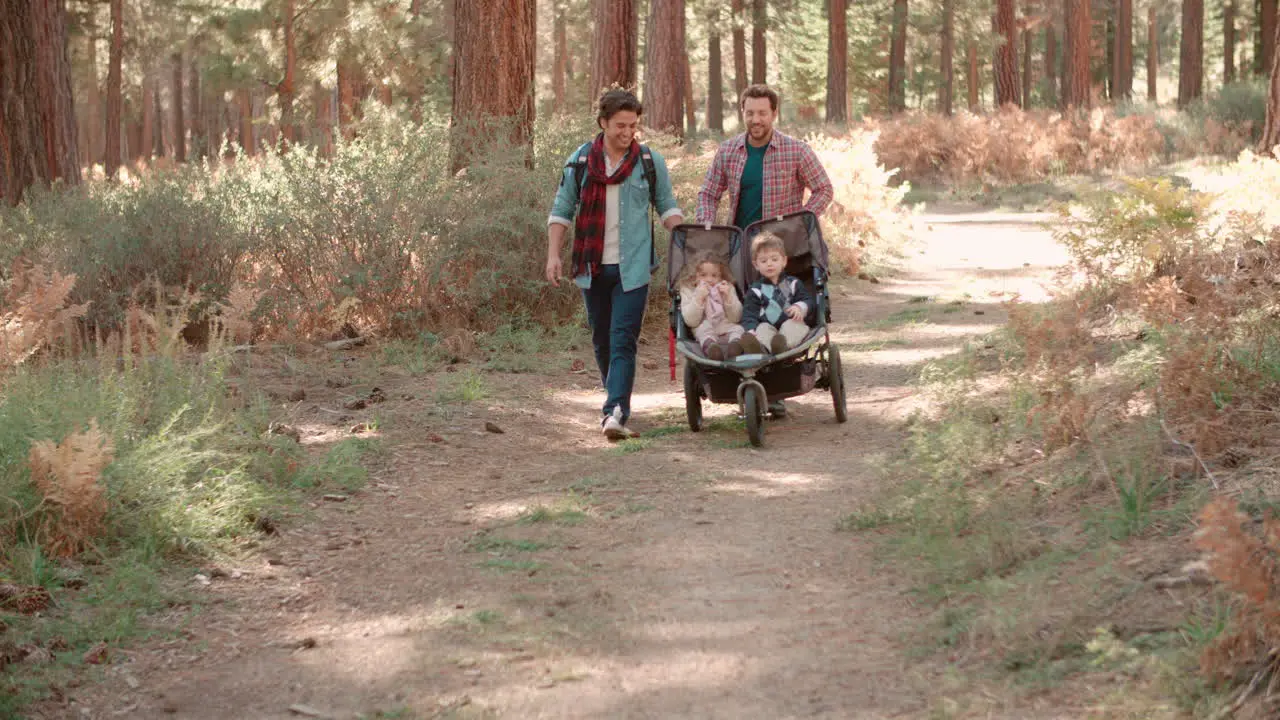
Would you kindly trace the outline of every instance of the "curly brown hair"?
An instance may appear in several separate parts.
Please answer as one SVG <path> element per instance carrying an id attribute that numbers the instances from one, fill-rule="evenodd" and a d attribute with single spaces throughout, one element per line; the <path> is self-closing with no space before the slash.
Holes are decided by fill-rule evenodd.
<path id="1" fill-rule="evenodd" d="M 716 254 L 709 252 L 703 252 L 696 256 L 691 262 L 687 263 L 682 273 L 680 284 L 685 287 L 691 288 L 697 286 L 697 269 L 703 265 L 709 263 L 716 265 L 719 269 L 722 279 L 731 283 L 735 282 L 733 272 L 727 263 Z"/>

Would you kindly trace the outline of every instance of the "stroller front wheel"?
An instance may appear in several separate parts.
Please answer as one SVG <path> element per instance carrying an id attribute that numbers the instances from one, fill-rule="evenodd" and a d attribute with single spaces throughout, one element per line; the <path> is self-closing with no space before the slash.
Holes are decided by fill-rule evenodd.
<path id="1" fill-rule="evenodd" d="M 755 447 L 762 447 L 765 429 L 765 414 L 767 410 L 767 401 L 759 383 L 750 383 L 743 390 L 744 415 L 748 437 L 751 445 Z"/>
<path id="2" fill-rule="evenodd" d="M 684 394 L 686 402 L 686 411 L 689 427 L 692 432 L 699 432 L 703 426 L 703 418 L 701 398 L 701 385 L 699 381 L 697 368 L 693 362 L 686 359 L 684 370 Z"/>

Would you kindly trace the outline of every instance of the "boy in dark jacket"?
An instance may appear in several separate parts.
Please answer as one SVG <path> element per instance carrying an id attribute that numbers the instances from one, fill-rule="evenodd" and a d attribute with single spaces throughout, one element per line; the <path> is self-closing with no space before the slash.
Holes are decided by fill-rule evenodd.
<path id="1" fill-rule="evenodd" d="M 752 262 L 760 277 L 747 289 L 741 324 L 746 332 L 739 341 L 745 353 L 759 353 L 767 351 L 779 354 L 803 341 L 810 329 L 805 320 L 813 301 L 807 289 L 801 281 L 785 273 L 787 258 L 783 241 L 773 233 L 761 232 L 752 242 Z"/>

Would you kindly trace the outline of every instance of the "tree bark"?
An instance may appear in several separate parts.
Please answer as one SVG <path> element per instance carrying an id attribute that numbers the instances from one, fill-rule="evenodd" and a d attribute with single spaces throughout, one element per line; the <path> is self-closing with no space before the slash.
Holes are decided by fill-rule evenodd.
<path id="1" fill-rule="evenodd" d="M 1046 79 L 1046 101 L 1049 106 L 1056 106 L 1058 102 L 1057 61 L 1057 32 L 1055 23 L 1051 21 L 1047 24 L 1045 32 L 1045 44 L 1044 71 Z"/>
<path id="2" fill-rule="evenodd" d="M 1065 108 L 1087 109 L 1091 107 L 1091 75 L 1090 70 L 1091 48 L 1091 14 L 1089 0 L 1066 0 L 1065 13 L 1065 60 L 1062 81 L 1062 103 Z"/>
<path id="3" fill-rule="evenodd" d="M 848 121 L 848 84 L 847 71 L 848 63 L 847 0 L 829 0 L 829 21 L 826 102 L 825 114 L 827 123 L 844 123 Z"/>
<path id="4" fill-rule="evenodd" d="M 1272 67 L 1276 44 L 1277 18 L 1277 0 L 1261 0 L 1260 11 L 1261 52 L 1260 65 L 1260 74 L 1269 73 Z"/>
<path id="5" fill-rule="evenodd" d="M 256 154 L 257 146 L 254 138 L 253 123 L 253 109 L 251 93 L 248 88 L 241 88 L 236 92 L 239 121 L 239 142 L 246 155 L 252 156 Z"/>
<path id="6" fill-rule="evenodd" d="M 114 178 L 121 164 L 121 125 L 123 105 L 122 84 L 122 63 L 124 42 L 123 23 L 123 0 L 110 0 L 111 32 L 107 85 L 104 169 L 107 178 Z"/>
<path id="7" fill-rule="evenodd" d="M 452 109 L 451 167 L 455 172 L 467 166 L 487 142 L 504 143 L 504 155 L 510 156 L 513 150 L 524 155 L 527 166 L 532 164 L 532 139 L 535 116 L 534 93 L 536 10 L 535 0 L 454 0 L 455 24 L 454 30 L 455 66 Z M 682 37 L 679 46 L 683 52 Z"/>
<path id="8" fill-rule="evenodd" d="M 682 56 L 682 79 L 686 134 L 696 134 L 696 104 L 693 89 L 691 66 L 687 50 Z"/>
<path id="9" fill-rule="evenodd" d="M 967 90 L 967 102 L 969 110 L 976 113 L 980 109 L 979 76 L 979 56 L 976 41 L 970 40 L 967 46 L 967 60 L 968 70 L 966 74 Z"/>
<path id="10" fill-rule="evenodd" d="M 317 128 L 319 135 L 319 146 L 322 156 L 329 157 L 333 156 L 334 144 L 332 92 L 317 80 L 313 84 L 313 97 L 317 122 Z"/>
<path id="11" fill-rule="evenodd" d="M 188 107 L 191 144 L 189 155 L 192 159 L 202 158 L 211 152 L 207 137 L 204 110 L 205 103 L 203 99 L 204 87 L 196 60 L 197 52 L 191 52 L 191 60 L 187 65 L 188 83 Z"/>
<path id="12" fill-rule="evenodd" d="M 1022 39 L 1023 53 L 1021 72 L 1022 90 L 1021 95 L 1022 107 L 1027 108 L 1031 106 L 1033 79 L 1032 57 L 1033 41 L 1032 34 L 1024 29 L 1020 31 Z"/>
<path id="13" fill-rule="evenodd" d="M 1271 69 L 1269 79 L 1269 87 L 1265 118 L 1265 123 L 1258 150 L 1260 154 L 1271 156 L 1280 142 L 1280 54 L 1273 53 Z"/>
<path id="14" fill-rule="evenodd" d="M 87 45 L 86 61 L 88 75 L 86 104 L 87 108 L 87 118 L 85 135 L 87 156 L 83 160 L 91 166 L 103 160 L 103 141 L 105 136 L 102 107 L 102 93 L 98 81 L 97 69 L 98 67 L 96 10 L 93 3 L 90 3 L 84 20 L 83 31 Z"/>
<path id="15" fill-rule="evenodd" d="M 285 44 L 284 69 L 283 76 L 277 87 L 277 92 L 281 113 L 281 127 L 283 143 L 286 147 L 295 144 L 297 140 L 294 108 L 296 91 L 296 70 L 297 58 L 295 32 L 295 0 L 283 0 L 281 20 Z"/>
<path id="16" fill-rule="evenodd" d="M 1157 16 L 1155 5 L 1151 4 L 1148 8 L 1147 77 L 1147 100 L 1153 103 L 1158 102 L 1157 87 L 1159 55 Z"/>
<path id="17" fill-rule="evenodd" d="M 355 70 L 353 61 L 345 57 L 339 57 L 336 68 L 338 95 L 338 128 L 345 139 L 350 140 L 354 138 L 354 129 L 353 124 L 355 117 L 357 100 Z"/>
<path id="18" fill-rule="evenodd" d="M 752 13 L 753 26 L 752 43 L 752 83 L 757 84 L 767 83 L 766 33 L 768 24 L 767 7 L 766 0 L 753 0 Z"/>
<path id="19" fill-rule="evenodd" d="M 1116 10 L 1114 30 L 1113 57 L 1114 68 L 1112 76 L 1112 100 L 1129 100 L 1132 96 L 1133 61 L 1132 42 L 1132 0 L 1116 0 Z"/>
<path id="20" fill-rule="evenodd" d="M 943 19 L 940 54 L 940 69 L 941 79 L 938 98 L 939 111 L 946 116 L 951 116 L 953 112 L 954 88 L 954 77 L 953 60 L 955 48 L 955 0 L 943 0 Z"/>
<path id="21" fill-rule="evenodd" d="M 733 50 L 735 99 L 739 120 L 741 120 L 741 109 L 742 95 L 748 84 L 745 33 L 745 21 L 744 0 L 732 0 L 731 9 L 733 26 L 732 35 Z"/>
<path id="22" fill-rule="evenodd" d="M 156 157 L 164 157 L 166 153 L 165 132 L 165 115 L 162 103 L 161 90 L 160 86 L 162 81 L 158 77 L 154 79 L 152 92 L 155 115 L 155 148 L 154 153 Z"/>
<path id="23" fill-rule="evenodd" d="M 1202 95 L 1203 71 L 1203 43 L 1204 9 L 1203 0 L 1182 0 L 1182 29 L 1180 47 L 1179 82 L 1177 105 L 1180 110 Z"/>
<path id="24" fill-rule="evenodd" d="M 1234 0 L 1225 0 L 1223 11 L 1223 77 L 1224 83 L 1231 83 L 1235 81 L 1236 75 L 1235 48 L 1236 40 L 1235 20 L 1236 10 Z"/>
<path id="25" fill-rule="evenodd" d="M 186 130 L 183 103 L 184 96 L 183 89 L 183 53 L 179 51 L 172 54 L 172 77 L 171 100 L 173 112 L 174 160 L 180 164 L 186 161 Z"/>
<path id="26" fill-rule="evenodd" d="M 993 20 L 994 31 L 1000 37 L 994 60 L 996 98 L 997 109 L 1009 104 L 1020 106 L 1017 54 L 1016 18 L 1014 0 L 997 0 L 997 8 Z"/>
<path id="27" fill-rule="evenodd" d="M 20 202 L 26 189 L 37 181 L 46 186 L 57 180 L 73 185 L 80 182 L 80 164 L 71 77 L 71 67 L 68 55 L 65 6 L 61 0 L 0 0 L 0 193 L 11 205 Z"/>
<path id="28" fill-rule="evenodd" d="M 888 98 L 890 112 L 900 112 L 905 110 L 905 85 L 906 65 L 905 60 L 908 14 L 908 0 L 894 0 L 893 9 L 888 81 L 889 85 Z"/>
<path id="29" fill-rule="evenodd" d="M 554 56 L 552 73 L 553 114 L 562 115 L 566 110 L 566 90 L 568 54 L 567 37 L 567 23 L 563 3 L 558 0 L 553 3 L 552 9 L 553 17 L 553 36 Z"/>
<path id="30" fill-rule="evenodd" d="M 681 133 L 681 101 L 684 96 L 683 58 L 685 54 L 684 31 L 684 0 L 651 0 L 646 35 L 647 53 L 645 67 L 644 96 L 646 119 L 646 125 L 660 131 Z"/>
<path id="31" fill-rule="evenodd" d="M 720 22 L 721 16 L 719 5 L 713 2 L 708 9 L 709 40 L 707 109 L 706 114 L 708 128 L 713 131 L 723 133 L 724 129 L 724 90 L 721 48 Z"/>
<path id="32" fill-rule="evenodd" d="M 140 144 L 140 152 L 143 159 L 149 160 L 154 152 L 155 105 L 154 98 L 155 80 L 149 67 L 144 73 L 141 90 L 142 110 L 142 122 Z"/>
<path id="33" fill-rule="evenodd" d="M 637 81 L 638 35 L 638 13 L 636 0 L 596 0 L 594 12 L 595 21 L 591 76 L 593 89 L 597 94 L 615 83 L 624 88 L 634 88 Z"/>

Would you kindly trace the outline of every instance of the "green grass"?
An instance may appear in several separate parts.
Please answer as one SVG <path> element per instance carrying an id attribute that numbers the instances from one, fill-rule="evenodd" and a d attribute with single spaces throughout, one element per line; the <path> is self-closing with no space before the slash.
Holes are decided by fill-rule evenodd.
<path id="1" fill-rule="evenodd" d="M 333 445 L 318 462 L 304 469 L 297 477 L 296 484 L 301 487 L 322 488 L 336 487 L 350 492 L 361 488 L 368 482 L 369 472 L 365 465 L 367 458 L 383 451 L 382 442 L 376 438 L 346 438 Z"/>
<path id="2" fill-rule="evenodd" d="M 654 447 L 654 438 L 641 436 L 643 437 L 633 438 L 622 440 L 614 444 L 610 449 L 610 453 L 617 455 L 624 455 L 638 452 Z"/>
<path id="3" fill-rule="evenodd" d="M 467 544 L 467 550 L 473 552 L 489 552 L 493 553 L 520 552 L 535 552 L 554 547 L 554 544 L 531 540 L 505 538 L 489 534 L 485 534 L 474 538 Z"/>
<path id="4" fill-rule="evenodd" d="M 507 323 L 480 338 L 479 343 L 489 356 L 485 366 L 490 370 L 513 373 L 547 372 L 563 360 L 564 355 L 589 344 L 585 332 L 579 323 L 566 323 L 550 329 L 525 321 Z"/>
<path id="5" fill-rule="evenodd" d="M 688 431 L 688 426 L 680 424 L 674 424 L 670 425 L 666 425 L 653 428 L 641 432 L 641 437 L 647 439 L 655 439 L 668 436 L 683 434 Z"/>
<path id="6" fill-rule="evenodd" d="M 915 307 L 897 312 L 888 317 L 869 323 L 868 327 L 877 330 L 886 330 L 911 325 L 927 324 L 930 310 L 926 307 Z"/>
<path id="7" fill-rule="evenodd" d="M 528 509 L 518 516 L 517 521 L 521 524 L 552 524 L 564 526 L 571 526 L 580 524 L 588 519 L 584 508 L 577 501 L 571 500 L 554 506 L 540 505 Z"/>
<path id="8" fill-rule="evenodd" d="M 519 560 L 502 557 L 496 557 L 484 560 L 479 564 L 482 568 L 504 572 L 530 572 L 543 568 L 544 564 L 540 562 L 532 560 Z"/>
<path id="9" fill-rule="evenodd" d="M 463 372 L 444 375 L 440 386 L 436 391 L 433 398 L 436 403 L 444 405 L 458 405 L 474 403 L 484 399 L 489 396 L 489 389 L 481 374 L 473 370 L 467 370 Z"/>

